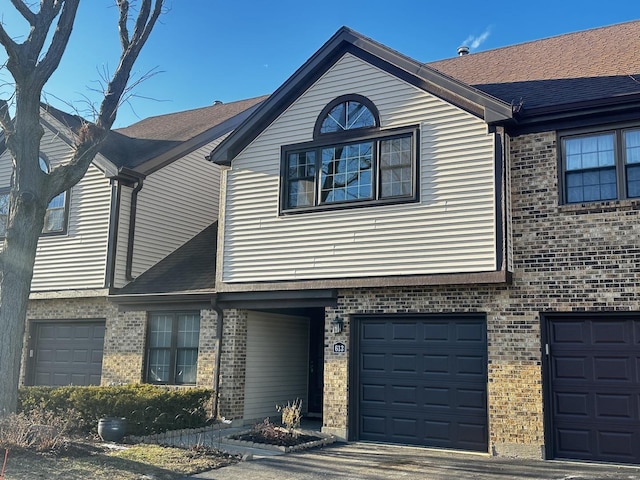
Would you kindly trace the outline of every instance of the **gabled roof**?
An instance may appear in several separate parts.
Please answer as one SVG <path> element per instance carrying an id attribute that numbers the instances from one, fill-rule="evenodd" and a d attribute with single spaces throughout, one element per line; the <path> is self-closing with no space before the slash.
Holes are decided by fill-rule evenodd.
<path id="1" fill-rule="evenodd" d="M 128 127 L 110 131 L 99 152 L 118 169 L 125 168 L 146 175 L 180 157 L 229 133 L 246 119 L 267 96 L 253 98 L 227 103 L 216 102 L 213 106 L 147 118 Z M 59 122 L 74 131 L 85 121 L 79 116 L 70 114 L 45 104 L 44 109 Z"/>
<path id="2" fill-rule="evenodd" d="M 213 151 L 209 158 L 214 162 L 229 165 L 232 159 L 281 113 L 303 92 L 347 52 L 374 64 L 378 67 L 395 75 L 410 83 L 473 113 L 489 122 L 512 118 L 512 106 L 490 95 L 408 57 L 346 27 L 342 27 L 306 62 L 279 88 L 239 127 Z"/>
<path id="3" fill-rule="evenodd" d="M 300 93 L 347 50 L 452 103 L 479 115 L 488 123 L 504 123 L 516 128 L 574 117 L 579 115 L 596 117 L 604 112 L 630 116 L 640 109 L 640 20 L 514 45 L 423 64 L 407 57 L 347 28 L 343 27 L 281 87 L 242 125 L 213 151 L 209 158 L 216 163 L 227 164 L 294 100 L 295 95 Z"/>
<path id="4" fill-rule="evenodd" d="M 215 222 L 128 284 L 111 295 L 110 299 L 117 303 L 130 303 L 138 298 L 161 297 L 169 295 L 181 295 L 209 294 L 214 292 L 215 282 L 216 251 L 217 237 L 217 222 Z"/>
<path id="5" fill-rule="evenodd" d="M 589 104 L 627 102 L 640 95 L 640 20 L 572 33 L 428 63 L 430 67 L 510 103 L 521 105 L 520 116 L 533 115 L 542 111 L 560 110 L 561 106 L 577 108 Z"/>

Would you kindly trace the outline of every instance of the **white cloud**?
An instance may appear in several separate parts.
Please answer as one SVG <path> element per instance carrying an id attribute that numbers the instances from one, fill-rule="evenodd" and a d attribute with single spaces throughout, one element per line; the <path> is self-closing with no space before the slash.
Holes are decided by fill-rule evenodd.
<path id="1" fill-rule="evenodd" d="M 476 49 L 487 39 L 490 34 L 490 27 L 487 27 L 483 33 L 478 36 L 470 35 L 465 39 L 462 45 L 467 46 L 472 50 Z"/>

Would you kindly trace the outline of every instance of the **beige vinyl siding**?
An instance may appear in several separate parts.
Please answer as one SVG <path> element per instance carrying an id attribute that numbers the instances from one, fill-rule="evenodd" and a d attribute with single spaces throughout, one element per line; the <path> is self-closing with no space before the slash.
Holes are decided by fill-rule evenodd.
<path id="1" fill-rule="evenodd" d="M 72 188 L 68 198 L 69 204 L 68 230 L 66 235 L 43 236 L 39 239 L 32 285 L 32 292 L 77 289 L 103 288 L 105 283 L 106 261 L 110 212 L 111 190 L 109 181 L 100 170 L 91 165 L 82 180 Z M 55 158 L 48 154 L 51 161 Z"/>
<path id="2" fill-rule="evenodd" d="M 270 314 L 250 311 L 248 316 L 247 327 L 244 420 L 260 420 L 270 416 L 273 420 L 280 418 L 274 406 L 285 404 L 298 398 L 302 399 L 303 409 L 306 413 L 308 406 L 308 368 L 309 318 Z"/>
<path id="3" fill-rule="evenodd" d="M 103 288 L 105 281 L 106 258 L 110 209 L 111 189 L 109 181 L 99 169 L 91 165 L 83 179 L 72 188 L 67 198 L 69 205 L 69 215 L 67 223 L 67 233 L 62 235 L 42 236 L 38 242 L 31 292 Z M 46 128 L 41 143 L 41 150 L 49 161 L 52 168 L 69 160 L 72 153 L 71 147 L 59 136 Z M 0 159 L 0 187 L 6 187 L 10 185 L 12 166 L 9 153 L 5 151 Z"/>
<path id="4" fill-rule="evenodd" d="M 210 153 L 214 145 L 210 143 L 150 175 L 145 179 L 143 188 L 139 192 L 137 204 L 132 273 L 135 278 L 204 229 L 217 219 L 219 198 L 220 167 L 207 161 L 204 157 Z"/>
<path id="5" fill-rule="evenodd" d="M 6 149 L 0 157 L 0 188 L 9 188 L 11 181 L 11 177 L 13 168 L 11 158 L 9 153 Z"/>
<path id="6" fill-rule="evenodd" d="M 129 234 L 129 225 L 131 206 L 131 201 L 133 188 L 124 186 L 121 189 L 116 246 L 113 287 L 117 288 L 121 288 L 129 282 L 126 278 L 126 262 Z"/>
<path id="7" fill-rule="evenodd" d="M 494 140 L 483 121 L 352 56 L 348 53 L 249 145 L 233 162 L 227 173 L 223 263 L 223 282 L 254 282 L 292 280 L 306 280 L 492 271 L 496 269 L 496 234 L 494 152 Z M 278 211 L 281 146 L 312 140 L 313 128 L 318 115 L 326 104 L 338 96 L 351 93 L 365 95 L 379 108 L 383 129 L 418 125 L 420 132 L 419 202 L 279 216 Z"/>

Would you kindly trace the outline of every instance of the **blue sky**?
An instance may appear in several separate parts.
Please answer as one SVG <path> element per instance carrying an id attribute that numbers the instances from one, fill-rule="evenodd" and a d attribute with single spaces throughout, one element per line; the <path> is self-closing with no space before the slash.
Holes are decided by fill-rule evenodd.
<path id="1" fill-rule="evenodd" d="M 226 102 L 271 93 L 343 25 L 347 26 L 417 60 L 426 62 L 454 56 L 457 48 L 465 41 L 475 47 L 472 51 L 481 51 L 580 30 L 613 24 L 640 18 L 640 7 L 636 0 L 610 0 L 605 2 L 590 0 L 540 0 L 502 2 L 406 0 L 325 0 L 319 3 L 300 0 L 166 0 L 167 12 L 156 27 L 135 68 L 137 76 L 156 68 L 159 73 L 139 85 L 134 92 L 137 96 L 121 107 L 115 126 L 128 125 L 146 117 L 206 106 L 217 100 Z M 67 51 L 59 68 L 45 88 L 46 100 L 64 110 L 71 111 L 70 103 L 81 113 L 87 113 L 87 100 L 97 103 L 99 99 L 93 90 L 100 87 L 100 72 L 114 70 L 119 54 L 116 20 L 117 14 L 113 0 L 83 0 Z M 9 0 L 0 0 L 0 18 L 13 36 L 25 35 L 25 27 L 15 14 Z M 9 81 L 8 73 L 0 71 L 0 81 Z"/>

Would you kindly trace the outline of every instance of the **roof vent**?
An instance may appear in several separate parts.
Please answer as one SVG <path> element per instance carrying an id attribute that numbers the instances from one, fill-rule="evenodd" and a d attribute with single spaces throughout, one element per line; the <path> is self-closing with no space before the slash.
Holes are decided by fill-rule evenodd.
<path id="1" fill-rule="evenodd" d="M 224 103 L 220 100 L 215 100 L 213 103 L 213 105 L 220 105 Z"/>
<path id="2" fill-rule="evenodd" d="M 458 47 L 457 52 L 458 56 L 462 56 L 470 54 L 469 53 L 469 47 L 465 45 Z"/>

